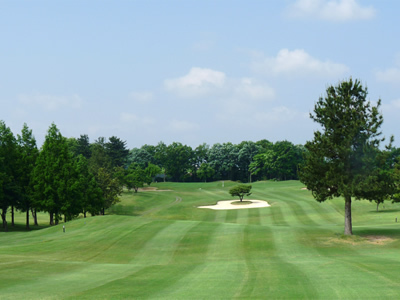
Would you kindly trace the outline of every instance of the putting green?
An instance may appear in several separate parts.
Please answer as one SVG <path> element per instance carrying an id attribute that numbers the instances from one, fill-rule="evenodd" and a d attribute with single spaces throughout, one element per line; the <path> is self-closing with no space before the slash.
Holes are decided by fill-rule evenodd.
<path id="1" fill-rule="evenodd" d="M 270 207 L 232 210 L 199 209 L 198 206 L 213 205 L 229 197 L 228 190 L 237 183 L 225 182 L 224 188 L 220 182 L 204 183 L 161 183 L 154 185 L 161 191 L 125 192 L 121 203 L 113 207 L 106 216 L 82 218 L 57 226 L 31 231 L 0 232 L 0 299 L 141 299 L 224 299 L 245 298 L 297 299 L 301 298 L 324 299 L 397 298 L 400 294 L 400 283 L 397 266 L 400 262 L 400 224 L 395 222 L 396 217 L 400 217 L 400 206 L 388 203 L 377 213 L 375 204 L 364 201 L 353 201 L 353 237 L 342 236 L 344 218 L 343 213 L 344 202 L 340 199 L 319 203 L 314 200 L 298 181 L 253 183 L 252 197 L 269 202 Z M 19 214 L 17 221 L 23 226 L 24 216 Z M 47 215 L 41 215 L 40 223 L 47 222 Z M 67 229 L 63 234 L 62 225 Z"/>

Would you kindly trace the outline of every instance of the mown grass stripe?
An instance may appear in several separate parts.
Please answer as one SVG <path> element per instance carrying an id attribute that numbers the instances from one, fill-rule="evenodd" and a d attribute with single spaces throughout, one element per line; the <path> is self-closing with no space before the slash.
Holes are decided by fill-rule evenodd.
<path id="1" fill-rule="evenodd" d="M 249 218 L 249 210 L 251 209 L 239 209 L 241 210 L 236 210 L 237 212 L 237 223 L 240 224 L 244 224 L 244 225 L 248 224 Z"/>
<path id="2" fill-rule="evenodd" d="M 298 202 L 290 200 L 286 200 L 284 204 L 288 205 L 293 214 L 296 219 L 300 224 L 305 225 L 318 226 L 318 223 L 311 219 L 306 212 L 303 207 L 301 202 Z"/>
<path id="3" fill-rule="evenodd" d="M 97 243 L 99 247 L 96 251 L 93 256 L 88 259 L 88 261 L 95 262 L 124 263 L 128 263 L 134 259 L 140 249 L 150 240 L 167 226 L 174 221 L 165 221 L 155 220 L 150 222 L 118 234 L 119 232 L 103 237 L 108 240 L 102 240 Z M 115 256 L 116 251 L 120 255 Z M 91 246 L 96 246 L 96 243 L 93 245 Z"/>
<path id="4" fill-rule="evenodd" d="M 265 207 L 267 208 L 263 208 L 259 209 L 259 217 L 260 225 L 264 226 L 271 225 L 272 223 L 272 211 L 271 207 Z"/>
<path id="5" fill-rule="evenodd" d="M 215 217 L 214 221 L 220 223 L 224 223 L 226 219 L 227 211 L 228 210 L 216 210 L 215 213 Z"/>
<path id="6" fill-rule="evenodd" d="M 225 222 L 230 223 L 237 223 L 238 214 L 238 210 L 227 210 L 227 212 Z"/>
<path id="7" fill-rule="evenodd" d="M 280 203 L 273 203 L 275 204 L 270 207 L 272 213 L 272 217 L 273 225 L 278 226 L 289 226 L 288 222 L 286 220 L 284 213 L 282 212 L 281 205 Z"/>
<path id="8" fill-rule="evenodd" d="M 179 241 L 187 232 L 199 223 L 195 221 L 175 221 L 159 231 L 151 239 L 147 241 L 135 256 L 133 260 L 130 263 L 142 265 L 158 265 L 167 264 L 171 261 Z"/>
<path id="9" fill-rule="evenodd" d="M 253 225 L 261 225 L 260 216 L 260 208 L 251 208 L 253 209 L 248 209 L 248 222 L 246 223 Z M 265 211 L 265 208 L 264 209 Z"/>

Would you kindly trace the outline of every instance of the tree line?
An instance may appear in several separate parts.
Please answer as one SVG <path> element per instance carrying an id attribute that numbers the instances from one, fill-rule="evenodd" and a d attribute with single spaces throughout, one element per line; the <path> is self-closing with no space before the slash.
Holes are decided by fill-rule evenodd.
<path id="1" fill-rule="evenodd" d="M 176 142 L 167 145 L 161 142 L 154 146 L 146 145 L 139 148 L 127 149 L 126 142 L 114 136 L 108 139 L 101 137 L 91 143 L 87 134 L 76 138 L 65 138 L 55 124 L 51 124 L 41 148 L 39 149 L 31 129 L 24 123 L 21 133 L 15 136 L 4 121 L 0 121 L 0 207 L 3 230 L 8 230 L 7 212 L 11 212 L 11 224 L 14 225 L 14 215 L 16 210 L 26 213 L 26 228 L 29 229 L 31 216 L 37 226 L 37 212 L 49 213 L 50 225 L 58 224 L 60 220 L 69 221 L 80 214 L 103 215 L 106 209 L 118 202 L 124 187 L 136 191 L 145 184 L 150 185 L 152 181 L 197 181 L 230 180 L 246 182 L 265 179 L 285 180 L 290 179 L 298 179 L 297 169 L 303 158 L 304 147 L 287 141 L 273 143 L 266 140 L 256 142 L 244 141 L 240 144 L 226 143 L 212 145 L 202 144 L 195 148 Z"/>
<path id="2" fill-rule="evenodd" d="M 156 145 L 144 145 L 139 148 L 134 148 L 129 151 L 128 164 L 134 164 L 139 167 L 144 168 L 150 165 L 159 166 L 161 173 L 157 176 L 157 180 L 186 181 L 204 181 L 227 180 L 246 182 L 271 179 L 278 180 L 285 180 L 298 179 L 297 171 L 298 167 L 302 162 L 305 149 L 302 145 L 295 145 L 288 141 L 280 141 L 273 143 L 267 140 L 261 140 L 256 142 L 248 141 L 244 141 L 239 144 L 227 143 L 217 143 L 211 146 L 204 143 L 193 149 L 189 146 L 174 142 L 169 145 L 161 142 Z"/>
<path id="3" fill-rule="evenodd" d="M 41 149 L 38 149 L 35 138 L 28 126 L 24 124 L 21 134 L 15 136 L 5 122 L 0 121 L 0 207 L 3 230 L 7 231 L 8 227 L 6 216 L 9 210 L 11 214 L 11 224 L 14 225 L 14 211 L 18 210 L 26 213 L 26 229 L 30 228 L 30 215 L 32 215 L 33 223 L 38 226 L 37 212 L 48 212 L 50 219 L 50 225 L 58 224 L 60 220 L 68 221 L 80 214 L 86 215 L 88 213 L 95 215 L 103 214 L 107 208 L 119 201 L 118 197 L 122 192 L 123 183 L 117 178 L 118 170 L 124 166 L 125 156 L 129 154 L 129 150 L 123 149 L 126 143 L 115 137 L 111 137 L 107 143 L 104 138 L 100 138 L 94 143 L 89 146 L 87 136 L 82 136 L 78 140 L 63 137 L 54 123 L 50 126 Z"/>

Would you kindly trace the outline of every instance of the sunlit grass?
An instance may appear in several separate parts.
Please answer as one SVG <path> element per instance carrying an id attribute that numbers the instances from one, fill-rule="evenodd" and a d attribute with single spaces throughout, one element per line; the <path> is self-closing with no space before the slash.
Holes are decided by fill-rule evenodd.
<path id="1" fill-rule="evenodd" d="M 125 298 L 180 299 L 230 299 L 234 298 L 255 299 L 296 299 L 301 298 L 324 299 L 397 298 L 400 294 L 400 281 L 396 266 L 400 261 L 398 251 L 400 244 L 400 224 L 395 222 L 396 217 L 400 218 L 400 205 L 388 203 L 377 213 L 375 202 L 353 201 L 353 237 L 343 236 L 343 199 L 338 199 L 317 203 L 298 181 L 283 182 L 254 182 L 251 199 L 267 200 L 271 207 L 233 210 L 218 210 L 198 209 L 197 206 L 215 204 L 221 200 L 235 200 L 229 194 L 229 188 L 238 183 L 230 182 L 192 183 L 159 183 L 151 186 L 167 191 L 125 192 L 121 202 L 108 211 L 106 216 L 82 218 L 47 228 L 48 216 L 41 213 L 39 220 L 42 230 L 24 231 L 24 214 L 16 214 L 16 230 L 10 228 L 10 232 L 0 232 L 0 299 L 121 299 Z"/>

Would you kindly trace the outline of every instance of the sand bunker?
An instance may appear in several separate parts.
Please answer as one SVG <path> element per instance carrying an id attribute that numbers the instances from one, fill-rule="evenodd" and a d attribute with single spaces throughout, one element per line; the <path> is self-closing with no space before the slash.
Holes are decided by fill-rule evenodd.
<path id="1" fill-rule="evenodd" d="M 244 205 L 236 204 L 232 204 L 232 202 L 236 202 L 240 200 L 230 200 L 218 201 L 217 205 L 204 206 L 200 206 L 197 208 L 206 208 L 216 210 L 224 210 L 237 209 L 258 208 L 267 207 L 271 206 L 265 201 L 261 200 L 249 200 L 245 199 L 244 201 L 251 201 L 251 203 L 249 204 L 242 204 Z"/>

